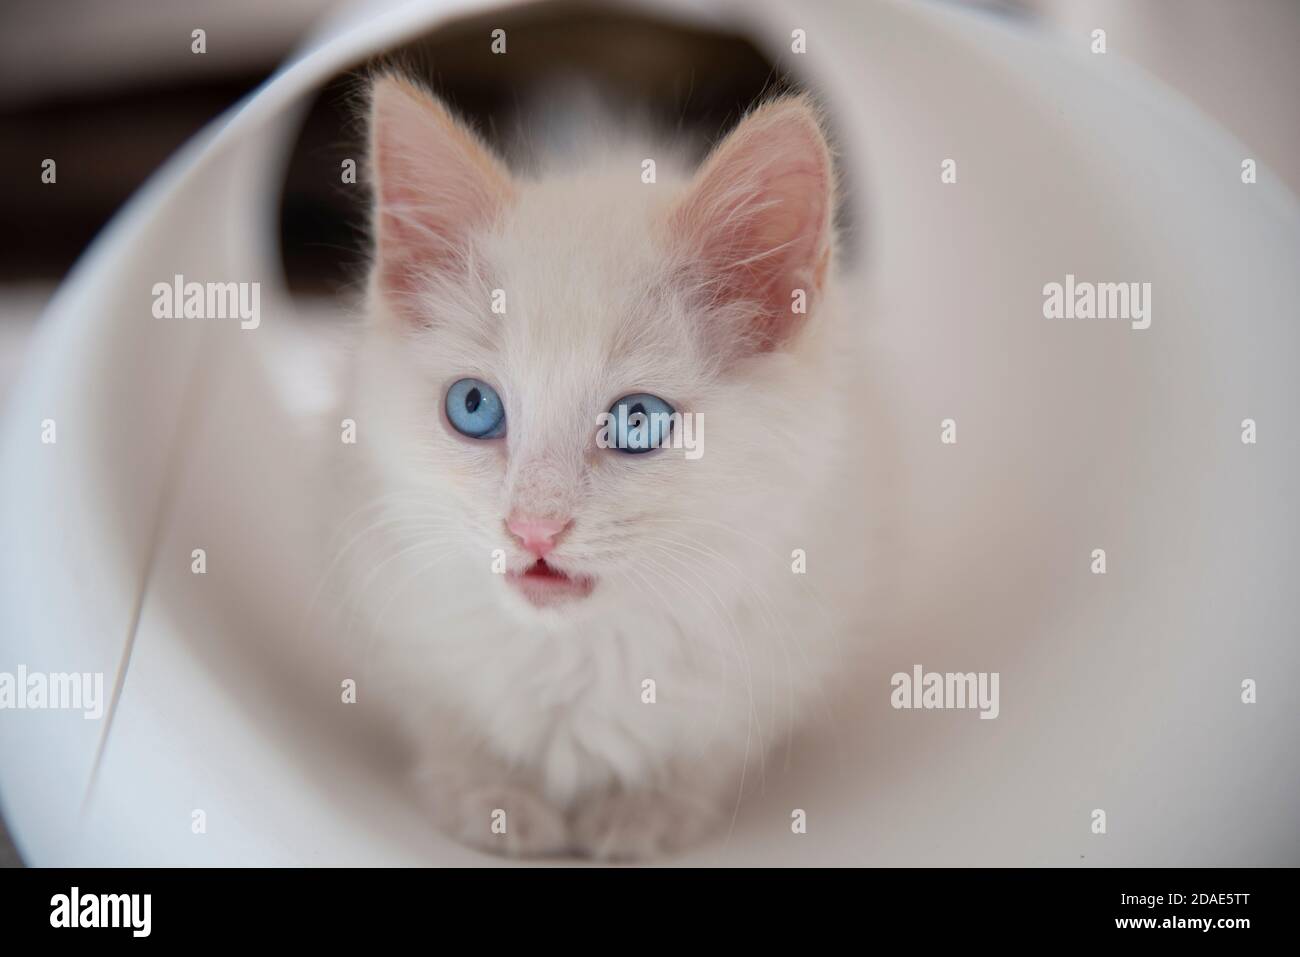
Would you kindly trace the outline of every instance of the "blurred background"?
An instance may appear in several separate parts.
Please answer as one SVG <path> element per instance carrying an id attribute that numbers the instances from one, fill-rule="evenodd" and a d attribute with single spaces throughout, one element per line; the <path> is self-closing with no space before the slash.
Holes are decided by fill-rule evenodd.
<path id="1" fill-rule="evenodd" d="M 0 160 L 4 221 L 0 241 L 0 405 L 17 375 L 30 334 L 53 290 L 116 212 L 180 146 L 261 84 L 324 20 L 349 3 L 342 0 L 7 0 L 0 8 Z M 1109 55 L 1136 64 L 1181 94 L 1246 144 L 1247 152 L 1300 194 L 1300 0 L 928 0 L 936 4 L 972 8 L 1086 53 L 1092 29 L 1106 29 Z M 700 149 L 756 97 L 787 82 L 765 55 L 734 35 L 693 31 L 615 4 L 558 2 L 523 5 L 491 21 L 530 36 L 530 46 L 547 49 L 547 69 L 569 62 L 599 71 L 602 83 L 657 108 L 661 120 L 698 133 Z M 302 295 L 333 296 L 359 278 L 363 233 L 355 194 L 337 188 L 340 158 L 359 155 L 354 75 L 343 75 L 324 88 L 308 113 L 290 161 L 281 202 L 282 259 L 291 288 Z M 526 57 L 493 59 L 481 41 L 487 29 L 481 19 L 460 22 L 397 53 L 501 145 L 508 145 L 527 91 L 545 79 Z M 41 163 L 48 157 L 57 160 L 57 184 L 41 183 Z M 0 864 L 18 863 L 0 822 Z M 191 53 L 191 30 L 206 30 L 206 53 Z"/>
<path id="2" fill-rule="evenodd" d="M 338 0 L 7 0 L 0 15 L 0 176 L 5 193 L 0 270 L 0 397 L 13 379 L 28 329 L 54 287 L 116 211 L 180 145 L 262 83 L 326 17 L 349 3 Z M 1300 193 L 1300 123 L 1294 108 L 1300 94 L 1300 0 L 931 0 L 971 8 L 1061 37 L 1085 50 L 1092 28 L 1107 29 L 1109 54 L 1138 64 L 1185 95 L 1248 145 L 1254 156 Z M 511 30 L 528 29 L 553 52 L 552 63 L 579 49 L 588 65 L 592 51 L 605 51 L 604 77 L 689 126 L 716 132 L 755 94 L 783 81 L 763 55 L 734 36 L 685 35 L 667 21 L 651 21 L 616 4 L 528 4 L 511 12 Z M 357 214 L 344 190 L 333 189 L 340 156 L 356 154 L 353 79 L 342 77 L 319 97 L 293 157 L 282 203 L 286 274 L 295 290 L 327 292 L 352 279 L 361 236 Z M 483 44 L 462 42 L 482 27 L 470 21 L 401 53 L 402 62 L 416 64 L 465 114 L 493 119 L 485 129 L 490 139 L 509 127 L 522 90 L 530 87 L 527 63 L 489 57 Z M 41 161 L 50 156 L 59 162 L 56 186 L 40 182 Z M 207 53 L 192 54 L 190 33 L 199 26 L 207 33 Z"/>

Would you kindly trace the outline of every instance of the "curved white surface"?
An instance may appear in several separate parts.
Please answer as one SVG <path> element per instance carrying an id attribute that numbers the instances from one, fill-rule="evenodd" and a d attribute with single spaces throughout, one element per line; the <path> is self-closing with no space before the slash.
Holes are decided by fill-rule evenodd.
<path id="1" fill-rule="evenodd" d="M 883 633 L 863 637 L 873 677 L 830 727 L 814 728 L 743 809 L 732 833 L 681 858 L 680 863 L 1077 864 L 1300 864 L 1296 606 L 1299 452 L 1295 432 L 1300 211 L 1265 169 L 1252 187 L 1238 179 L 1244 148 L 1117 57 L 1090 57 L 944 7 L 845 2 L 805 4 L 796 15 L 748 4 L 706 14 L 740 22 L 779 61 L 812 73 L 843 133 L 868 247 L 861 321 L 877 347 L 871 375 L 888 397 L 901 499 L 890 503 L 902 589 Z M 398 784 L 400 763 L 337 699 L 338 675 L 301 640 L 314 581 L 306 494 L 320 450 L 275 382 L 303 329 L 279 283 L 273 216 L 277 180 L 303 98 L 339 69 L 478 3 L 415 3 L 354 21 L 321 41 L 172 161 L 94 246 L 52 303 L 0 436 L 0 670 L 101 671 L 121 688 L 110 722 L 57 711 L 0 712 L 0 797 L 22 854 L 32 864 L 493 863 L 432 833 Z M 262 281 L 262 328 L 153 319 L 150 287 L 174 275 Z M 932 670 L 1001 672 L 1001 716 L 891 710 L 888 677 L 919 663 Z M 1153 283 L 1153 325 L 1043 319 L 1042 285 L 1065 278 Z M 809 30 L 810 55 L 793 63 L 787 39 L 793 26 Z M 1089 574 L 1090 551 L 1107 549 L 1108 575 Z M 193 547 L 207 548 L 208 575 L 189 573 Z M 958 420 L 958 445 L 939 444 L 943 418 Z M 956 157 L 960 182 L 940 184 L 939 163 Z M 808 810 L 808 834 L 790 834 L 792 807 Z M 1259 681 L 1258 704 L 1240 703 L 1241 679 Z M 1109 833 L 1090 834 L 1091 809 L 1107 810 Z M 1258 445 L 1239 441 L 1244 417 L 1259 422 Z M 44 418 L 58 420 L 58 444 L 39 443 Z M 207 833 L 191 833 L 193 810 L 206 812 Z"/>

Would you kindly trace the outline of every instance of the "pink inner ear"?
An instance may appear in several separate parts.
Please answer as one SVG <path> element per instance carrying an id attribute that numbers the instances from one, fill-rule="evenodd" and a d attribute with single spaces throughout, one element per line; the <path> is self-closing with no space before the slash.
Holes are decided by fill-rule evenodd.
<path id="1" fill-rule="evenodd" d="M 463 269 L 473 232 L 488 226 L 513 196 L 509 176 L 492 155 L 433 98 L 405 80 L 390 76 L 377 80 L 372 93 L 371 146 L 376 182 L 375 232 L 379 276 L 384 291 L 399 300 L 413 292 L 430 272 Z"/>
<path id="2" fill-rule="evenodd" d="M 748 304 L 754 310 L 749 333 L 757 350 L 768 351 L 788 338 L 806 316 L 792 310 L 795 289 L 803 289 L 810 306 L 821 287 L 830 253 L 831 157 L 811 107 L 803 99 L 785 99 L 766 105 L 744 120 L 709 158 L 690 191 L 673 213 L 672 228 L 702 271 L 712 301 L 719 306 Z"/>

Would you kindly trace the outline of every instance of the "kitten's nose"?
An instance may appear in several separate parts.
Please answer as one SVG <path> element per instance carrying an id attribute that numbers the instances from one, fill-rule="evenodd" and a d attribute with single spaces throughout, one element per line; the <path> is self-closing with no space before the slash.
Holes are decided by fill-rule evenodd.
<path id="1" fill-rule="evenodd" d="M 569 520 L 533 518 L 515 515 L 506 520 L 507 529 L 519 540 L 523 547 L 534 554 L 539 558 L 543 558 L 555 548 L 554 539 L 571 524 Z"/>

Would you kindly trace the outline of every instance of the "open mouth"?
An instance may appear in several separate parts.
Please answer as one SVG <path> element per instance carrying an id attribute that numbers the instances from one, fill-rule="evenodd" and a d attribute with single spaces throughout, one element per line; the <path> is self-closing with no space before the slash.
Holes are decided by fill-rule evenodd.
<path id="1" fill-rule="evenodd" d="M 539 559 L 523 571 L 507 573 L 507 580 L 535 607 L 546 607 L 585 597 L 590 594 L 594 586 L 594 581 L 586 577 L 573 577 L 548 564 L 545 560 Z"/>

